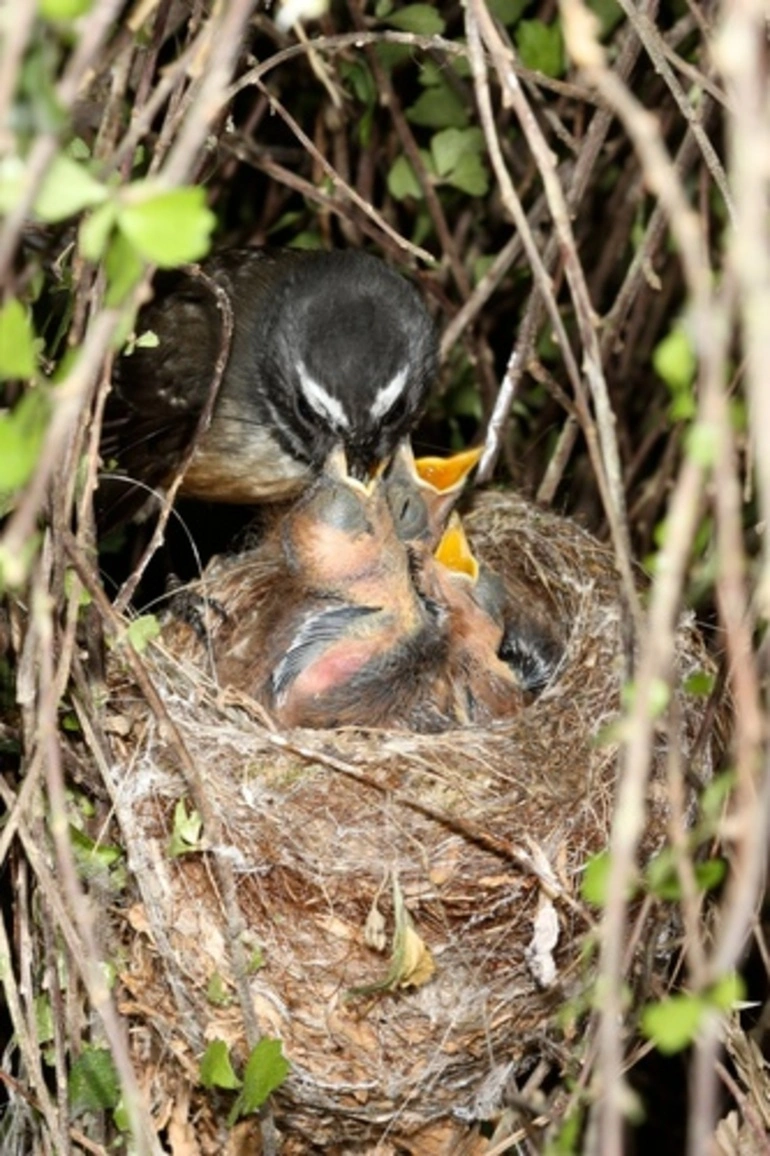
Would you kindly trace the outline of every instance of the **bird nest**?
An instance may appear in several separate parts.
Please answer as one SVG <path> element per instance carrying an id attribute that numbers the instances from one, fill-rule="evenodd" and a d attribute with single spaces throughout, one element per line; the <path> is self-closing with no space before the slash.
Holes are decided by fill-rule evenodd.
<path id="1" fill-rule="evenodd" d="M 224 1151 L 229 1094 L 202 1088 L 199 1061 L 212 1040 L 223 1040 L 238 1069 L 249 1053 L 243 1003 L 262 1035 L 279 1038 L 292 1069 L 273 1099 L 275 1119 L 289 1153 L 310 1150 L 440 1153 L 464 1136 L 470 1152 L 480 1122 L 495 1120 L 519 1082 L 543 1059 L 557 1069 L 575 1062 L 569 1024 L 584 1004 L 593 978 L 587 944 L 596 915 L 580 894 L 585 863 L 607 845 L 617 772 L 616 723 L 624 668 L 623 605 L 610 553 L 581 529 L 512 495 L 480 497 L 464 523 L 474 551 L 559 632 L 564 649 L 558 670 L 541 694 L 512 718 L 486 726 L 462 726 L 429 735 L 396 729 L 277 730 L 253 699 L 215 683 L 200 662 L 172 651 L 175 626 L 144 657 L 157 697 L 151 712 L 121 648 L 113 653 L 107 722 L 116 754 L 108 778 L 136 889 L 134 904 L 117 916 L 115 929 L 126 949 L 119 1000 L 160 1127 L 195 1136 L 200 1153 Z M 644 853 L 647 858 L 664 844 L 669 817 L 666 753 L 674 744 L 688 770 L 690 816 L 719 755 L 714 738 L 703 741 L 705 700 L 687 692 L 689 676 L 712 668 L 702 640 L 688 617 L 678 628 L 673 708 L 658 738 L 649 790 Z M 645 922 L 630 975 L 639 992 L 650 992 L 651 976 L 666 975 L 680 931 L 670 907 L 645 904 Z M 184 826 L 198 811 L 203 830 Z"/>

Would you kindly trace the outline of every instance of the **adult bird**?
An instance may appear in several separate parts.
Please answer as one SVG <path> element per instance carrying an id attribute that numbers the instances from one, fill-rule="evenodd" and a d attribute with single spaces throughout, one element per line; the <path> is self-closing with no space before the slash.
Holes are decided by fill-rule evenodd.
<path id="1" fill-rule="evenodd" d="M 140 312 L 134 346 L 118 358 L 105 415 L 101 453 L 108 470 L 96 499 L 103 524 L 116 523 L 135 511 L 150 491 L 171 481 L 194 439 L 216 376 L 218 358 L 226 359 L 210 423 L 197 441 L 180 493 L 208 501 L 248 504 L 287 499 L 300 492 L 319 471 L 335 445 L 344 447 L 351 476 L 366 479 L 387 461 L 418 420 L 438 365 L 438 348 L 435 327 L 416 288 L 379 259 L 359 251 L 273 251 L 250 248 L 222 248 L 196 271 L 167 272 L 156 277 L 154 299 Z M 218 293 L 227 295 L 234 328 L 228 350 Z"/>

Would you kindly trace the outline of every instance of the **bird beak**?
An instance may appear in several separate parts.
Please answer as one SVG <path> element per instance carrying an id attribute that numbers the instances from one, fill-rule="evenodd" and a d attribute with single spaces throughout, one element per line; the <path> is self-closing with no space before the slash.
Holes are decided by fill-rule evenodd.
<path id="1" fill-rule="evenodd" d="M 416 472 L 420 480 L 442 494 L 455 492 L 463 486 L 471 471 L 479 461 L 482 453 L 481 447 L 466 450 L 447 458 L 431 456 L 413 459 Z"/>
<path id="2" fill-rule="evenodd" d="M 351 471 L 343 444 L 338 444 L 331 452 L 324 463 L 323 474 L 335 481 L 343 482 L 351 488 L 368 498 L 373 492 L 388 462 L 378 463 L 370 472 L 363 471 L 362 477 L 357 470 Z"/>
<path id="3" fill-rule="evenodd" d="M 474 584 L 477 580 L 479 575 L 479 564 L 472 552 L 459 516 L 454 511 L 434 553 L 434 558 L 440 563 L 454 572 L 467 576 Z"/>

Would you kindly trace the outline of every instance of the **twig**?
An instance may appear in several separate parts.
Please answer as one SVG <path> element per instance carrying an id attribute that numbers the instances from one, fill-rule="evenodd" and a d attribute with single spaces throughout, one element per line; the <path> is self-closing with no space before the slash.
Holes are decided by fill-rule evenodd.
<path id="1" fill-rule="evenodd" d="M 705 133 L 695 110 L 685 95 L 668 61 L 665 47 L 658 31 L 649 19 L 628 0 L 618 0 L 619 4 L 636 30 L 657 71 L 664 79 L 685 121 L 690 127 L 700 149 L 707 167 L 721 194 L 730 218 L 734 219 L 735 209 L 722 164 L 711 142 Z M 604 92 L 606 100 L 608 94 Z"/>
<path id="2" fill-rule="evenodd" d="M 638 294 L 640 283 L 649 278 L 655 253 L 659 250 L 666 236 L 668 225 L 667 214 L 662 204 L 658 201 L 649 219 L 643 238 L 632 259 L 621 287 L 617 294 L 610 310 L 603 320 L 601 334 L 601 347 L 605 355 L 609 352 L 622 330 L 631 307 Z M 693 136 L 688 130 L 673 162 L 679 181 L 683 180 L 689 171 L 697 155 L 697 145 Z"/>
<path id="3" fill-rule="evenodd" d="M 317 186 L 291 169 L 278 163 L 268 155 L 262 156 L 244 140 L 233 141 L 225 137 L 221 143 L 224 148 L 232 151 L 235 156 L 267 175 L 273 180 L 297 192 L 310 202 L 343 219 L 351 219 L 351 205 L 343 199 L 331 194 L 322 186 Z M 357 214 L 355 218 L 356 224 L 363 232 L 384 247 L 388 246 L 390 235 L 386 234 L 387 240 L 383 241 L 383 232 L 376 217 L 372 220 L 368 215 L 362 216 Z M 392 251 L 396 254 L 406 253 L 419 260 L 423 251 L 393 230 Z"/>
<path id="4" fill-rule="evenodd" d="M 623 943 L 627 909 L 627 886 L 633 875 L 636 854 L 643 827 L 645 794 L 654 724 L 652 693 L 657 681 L 668 679 L 674 652 L 674 630 L 691 545 L 698 521 L 705 476 L 704 467 L 690 456 L 684 462 L 669 506 L 666 541 L 660 552 L 638 664 L 634 699 L 625 723 L 625 749 L 610 843 L 612 866 L 608 887 L 600 962 L 603 997 L 599 1036 L 603 1099 L 599 1111 L 598 1147 L 607 1156 L 622 1149 L 623 1088 L 621 1066 L 623 1052 L 621 1040 Z M 562 0 L 565 32 L 569 50 L 621 118 L 642 160 L 646 179 L 660 199 L 679 245 L 692 304 L 693 320 L 701 363 L 701 398 L 698 419 L 706 428 L 720 430 L 722 369 L 724 364 L 726 329 L 723 312 L 713 300 L 709 263 L 700 221 L 688 203 L 676 171 L 665 150 L 656 119 L 642 107 L 606 66 L 603 51 L 595 38 L 593 20 L 579 0 Z"/>
<path id="5" fill-rule="evenodd" d="M 10 12 L 6 10 L 3 28 L 2 53 L 0 60 L 0 155 L 7 155 L 13 147 L 13 137 L 9 127 L 12 122 L 9 109 L 18 84 L 19 71 L 37 16 L 37 3 L 33 0 L 24 0 L 15 5 L 12 20 Z"/>
<path id="6" fill-rule="evenodd" d="M 162 170 L 163 179 L 171 185 L 181 184 L 187 179 L 211 125 L 227 104 L 229 83 L 242 41 L 242 35 L 257 0 L 217 0 L 212 16 L 206 21 L 205 29 L 209 40 L 202 43 L 199 57 L 193 65 L 203 76 L 184 101 L 184 119 Z"/>
<path id="7" fill-rule="evenodd" d="M 273 111 L 277 113 L 335 186 L 343 190 L 354 204 L 402 249 L 406 249 L 420 260 L 430 265 L 435 264 L 435 259 L 428 251 L 405 240 L 384 218 L 372 205 L 359 195 L 349 183 L 345 182 L 326 158 L 322 156 L 312 141 L 285 106 L 256 78 L 253 82 L 265 95 Z"/>
<path id="8" fill-rule="evenodd" d="M 420 34 L 384 29 L 373 31 L 358 30 L 354 32 L 319 36 L 312 39 L 307 43 L 302 42 L 287 46 L 245 72 L 231 85 L 227 95 L 228 103 L 241 91 L 277 68 L 299 56 L 307 55 L 310 50 L 318 53 L 335 54 L 344 52 L 351 48 L 359 49 L 369 45 L 386 44 L 398 44 L 423 51 L 433 56 L 438 55 L 463 58 L 468 58 L 468 47 L 460 41 L 453 41 L 440 36 L 424 36 Z M 525 68 L 517 63 L 517 71 L 523 80 L 549 91 L 591 104 L 601 104 L 601 98 L 584 86 L 566 83 Z"/>
<path id="9" fill-rule="evenodd" d="M 457 312 L 444 329 L 440 341 L 441 359 L 445 359 L 462 334 L 473 322 L 492 296 L 523 249 L 522 241 L 517 233 L 513 233 L 503 247 L 496 255 L 491 265 L 477 284 L 463 302 Z M 540 213 L 535 212 L 529 216 L 533 224 L 540 218 Z M 542 211 L 542 204 L 537 207 Z"/>
<path id="10" fill-rule="evenodd" d="M 401 102 L 391 78 L 374 51 L 370 50 L 367 56 L 374 75 L 381 103 L 389 110 L 397 136 L 421 187 L 422 193 L 440 245 L 460 295 L 464 298 L 470 294 L 470 281 L 455 244 L 439 196 L 428 173 L 417 143 L 404 114 Z M 358 27 L 363 31 L 363 15 L 358 0 L 348 0 L 349 8 Z"/>
<path id="11" fill-rule="evenodd" d="M 150 129 L 155 118 L 176 88 L 181 84 L 192 61 L 200 51 L 204 40 L 204 29 L 198 35 L 163 72 L 145 103 L 141 107 L 133 108 L 130 125 L 125 135 L 116 148 L 112 157 L 105 162 L 104 174 L 119 168 L 131 157 L 142 138 Z"/>
<path id="12" fill-rule="evenodd" d="M 506 368 L 488 424 L 484 449 L 477 471 L 477 480 L 480 485 L 490 478 L 502 443 L 503 433 L 520 380 L 527 367 L 527 360 L 536 340 L 540 317 L 540 301 L 534 293 L 530 298 L 525 315 L 520 324 L 516 342 L 507 363 Z"/>
<path id="13" fill-rule="evenodd" d="M 56 853 L 57 873 L 79 937 L 71 946 L 92 1006 L 100 1019 L 111 1051 L 120 1082 L 126 1111 L 138 1151 L 153 1156 L 160 1156 L 160 1147 L 130 1059 L 124 1026 L 118 1017 L 105 976 L 102 956 L 94 929 L 95 911 L 79 883 L 69 835 L 69 824 L 58 731 L 58 705 L 61 697 L 55 684 L 53 666 L 53 629 L 52 608 L 46 594 L 50 582 L 48 552 L 44 549 L 38 566 L 33 593 L 33 629 L 37 637 L 39 688 L 35 725 L 34 744 L 43 750 L 50 815 L 50 828 Z M 28 840 L 25 849 L 29 855 Z"/>
<path id="14" fill-rule="evenodd" d="M 56 1111 L 42 1071 L 40 1051 L 33 1043 L 24 1014 L 21 995 L 11 963 L 13 956 L 11 946 L 7 936 L 4 918 L 0 918 L 0 955 L 5 962 L 3 973 L 3 988 L 5 1004 L 12 1024 L 25 1069 L 31 1080 L 36 1092 L 37 1102 L 52 1138 L 56 1136 L 57 1128 Z M 0 796 L 8 811 L 12 808 L 14 800 L 13 795 L 0 775 Z"/>
<path id="15" fill-rule="evenodd" d="M 556 173 L 555 159 L 527 102 L 511 62 L 512 54 L 501 39 L 483 0 L 469 0 L 466 18 L 470 45 L 471 34 L 484 40 L 493 59 L 502 90 L 504 103 L 514 109 L 542 178 L 549 207 L 560 242 L 562 259 L 574 306 L 583 348 L 584 367 L 595 409 L 605 484 L 601 489 L 615 550 L 616 564 L 622 579 L 624 594 L 637 633 L 640 625 L 640 608 L 633 573 L 621 467 L 615 434 L 615 422 L 604 377 L 596 328 L 596 320 L 573 236 L 568 206 Z M 581 375 L 575 373 L 574 388 L 578 398 L 583 392 Z M 489 145 L 491 136 L 488 115 L 485 130 Z M 474 66 L 477 76 L 480 58 L 477 52 Z M 500 162 L 494 165 L 500 177 Z"/>

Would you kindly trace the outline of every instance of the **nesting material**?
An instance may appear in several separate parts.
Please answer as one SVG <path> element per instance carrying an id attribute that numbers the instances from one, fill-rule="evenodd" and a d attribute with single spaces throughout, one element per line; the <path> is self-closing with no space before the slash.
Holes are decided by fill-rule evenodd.
<path id="1" fill-rule="evenodd" d="M 109 728 L 116 737 L 111 787 L 137 889 L 136 901 L 120 926 L 127 949 L 120 1001 L 159 1116 L 185 1129 L 194 1118 L 197 1152 L 224 1152 L 230 1096 L 200 1087 L 199 1062 L 209 1040 L 224 1039 L 238 1068 L 247 1053 L 225 913 L 213 861 L 218 854 L 234 869 L 241 917 L 240 946 L 261 961 L 246 983 L 261 1032 L 281 1039 L 292 1073 L 272 1102 L 286 1152 L 414 1152 L 485 1151 L 475 1127 L 499 1114 L 514 1083 L 544 1057 L 558 1066 L 570 1056 L 558 1014 L 588 990 L 592 972 L 581 951 L 595 915 L 579 897 L 583 864 L 607 843 L 616 774 L 616 747 L 600 738 L 618 717 L 623 670 L 619 589 L 609 553 L 579 528 L 509 494 L 481 497 L 464 522 L 475 555 L 505 578 L 507 593 L 528 622 L 541 621 L 559 633 L 562 649 L 558 670 L 535 700 L 505 721 L 421 735 L 393 728 L 275 731 L 255 703 L 212 680 L 203 649 L 179 659 L 164 643 L 146 656 L 150 672 L 179 738 L 150 713 L 118 656 L 113 670 Z M 666 750 L 674 742 L 694 784 L 709 779 L 719 753 L 712 742 L 698 742 L 705 703 L 684 690 L 687 677 L 712 665 L 690 620 L 678 632 L 674 735 L 660 731 L 649 795 L 645 855 L 663 843 L 667 821 Z M 201 849 L 172 859 L 168 853 L 175 807 L 184 799 L 188 813 L 196 806 L 180 768 L 180 740 L 194 763 L 210 814 Z M 677 930 L 670 911 L 652 906 L 632 971 L 634 982 L 644 991 L 649 968 L 664 969 L 675 948 Z"/>

